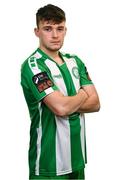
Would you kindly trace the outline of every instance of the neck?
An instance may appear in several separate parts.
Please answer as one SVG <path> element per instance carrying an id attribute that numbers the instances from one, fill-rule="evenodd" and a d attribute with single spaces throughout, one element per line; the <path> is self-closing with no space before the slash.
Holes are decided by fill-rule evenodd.
<path id="1" fill-rule="evenodd" d="M 59 55 L 59 51 L 52 51 L 47 49 L 40 46 L 39 48 L 43 51 L 51 58 L 58 64 L 61 65 L 63 64 L 63 60 L 62 59 Z"/>
<path id="2" fill-rule="evenodd" d="M 53 59 L 56 59 L 59 55 L 59 51 L 52 51 L 44 48 L 40 46 L 39 48 L 43 51 L 50 57 Z"/>

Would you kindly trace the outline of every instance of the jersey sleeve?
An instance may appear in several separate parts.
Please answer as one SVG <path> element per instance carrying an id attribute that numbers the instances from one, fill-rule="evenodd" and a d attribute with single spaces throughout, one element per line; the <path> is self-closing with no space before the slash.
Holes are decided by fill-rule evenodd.
<path id="1" fill-rule="evenodd" d="M 26 68 L 22 68 L 21 71 L 21 84 L 23 88 L 25 96 L 26 96 L 27 91 L 29 95 L 30 96 L 34 96 L 34 98 L 38 100 L 39 101 L 40 101 L 45 97 L 56 90 L 58 90 L 57 86 L 54 84 L 53 79 L 52 79 L 50 74 L 45 71 L 44 71 L 33 73 L 29 67 L 30 66 L 26 66 Z"/>
<path id="2" fill-rule="evenodd" d="M 78 69 L 80 77 L 80 84 L 81 86 L 92 85 L 93 83 L 91 79 L 87 69 L 84 63 L 76 56 L 76 60 L 78 65 Z"/>

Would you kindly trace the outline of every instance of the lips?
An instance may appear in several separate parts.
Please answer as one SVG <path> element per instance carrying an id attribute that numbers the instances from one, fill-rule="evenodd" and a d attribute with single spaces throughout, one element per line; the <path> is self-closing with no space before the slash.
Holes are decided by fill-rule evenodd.
<path id="1" fill-rule="evenodd" d="M 50 42 L 53 43 L 60 43 L 60 41 L 53 41 L 55 42 Z"/>

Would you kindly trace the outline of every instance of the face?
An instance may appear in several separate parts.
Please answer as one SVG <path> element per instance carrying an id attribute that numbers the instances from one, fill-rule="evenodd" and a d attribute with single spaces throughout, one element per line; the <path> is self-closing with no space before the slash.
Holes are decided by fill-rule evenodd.
<path id="1" fill-rule="evenodd" d="M 65 22 L 64 21 L 58 24 L 56 24 L 46 21 L 40 21 L 39 26 L 38 28 L 35 28 L 35 33 L 38 38 L 39 38 L 40 48 L 43 50 L 53 51 L 57 51 L 62 47 L 64 40 L 64 39 L 66 32 Z"/>

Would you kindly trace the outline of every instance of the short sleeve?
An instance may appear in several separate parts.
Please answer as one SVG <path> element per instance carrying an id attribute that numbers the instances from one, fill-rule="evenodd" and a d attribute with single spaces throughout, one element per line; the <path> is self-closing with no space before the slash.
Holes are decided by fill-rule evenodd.
<path id="1" fill-rule="evenodd" d="M 55 85 L 52 79 L 50 74 L 45 71 L 43 71 L 39 73 L 33 74 L 33 73 L 29 67 L 28 65 L 27 67 L 21 70 L 21 84 L 23 88 L 25 96 L 27 97 L 28 96 L 32 96 L 39 101 L 43 99 L 44 97 L 53 92 L 56 90 L 58 90 L 57 86 Z"/>
<path id="2" fill-rule="evenodd" d="M 91 79 L 87 69 L 84 63 L 76 56 L 76 60 L 78 65 L 78 69 L 80 77 L 80 85 L 83 86 L 88 85 L 92 85 L 93 83 Z"/>

